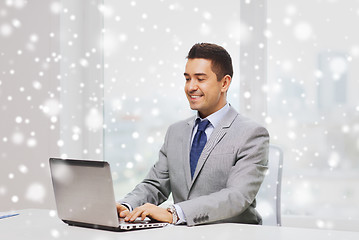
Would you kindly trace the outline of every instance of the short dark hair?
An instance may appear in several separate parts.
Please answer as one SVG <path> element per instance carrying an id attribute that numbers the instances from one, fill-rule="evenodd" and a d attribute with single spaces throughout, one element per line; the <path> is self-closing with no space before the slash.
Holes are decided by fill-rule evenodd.
<path id="1" fill-rule="evenodd" d="M 219 81 L 226 75 L 233 76 L 233 71 L 232 60 L 228 52 L 222 47 L 218 45 L 210 43 L 198 43 L 194 45 L 193 45 L 188 54 L 187 59 L 203 58 L 204 59 L 211 60 L 212 62 L 212 71 L 216 74 L 217 78 L 218 82 Z"/>

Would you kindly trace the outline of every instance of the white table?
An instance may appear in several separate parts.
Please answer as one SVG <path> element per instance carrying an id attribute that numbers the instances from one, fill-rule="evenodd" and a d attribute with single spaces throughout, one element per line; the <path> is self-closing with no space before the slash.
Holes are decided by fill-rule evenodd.
<path id="1" fill-rule="evenodd" d="M 25 210 L 17 211 L 20 215 L 4 219 L 0 219 L 0 239 L 9 239 L 13 240 L 24 239 L 34 239 L 38 240 L 61 239 L 98 240 L 110 240 L 114 239 L 129 240 L 144 239 L 149 240 L 153 239 L 158 240 L 164 239 L 169 240 L 187 240 L 194 239 L 199 240 L 206 239 L 231 240 L 235 239 L 262 240 L 268 239 L 273 240 L 308 240 L 312 239 L 319 240 L 329 239 L 338 240 L 359 240 L 359 232 L 353 232 L 296 228 L 248 225 L 242 224 L 217 224 L 191 227 L 183 226 L 172 226 L 156 229 L 141 230 L 125 232 L 115 232 L 100 230 L 69 226 L 63 223 L 57 216 L 55 211 L 35 209 Z M 3 215 L 9 213 L 1 213 Z"/>

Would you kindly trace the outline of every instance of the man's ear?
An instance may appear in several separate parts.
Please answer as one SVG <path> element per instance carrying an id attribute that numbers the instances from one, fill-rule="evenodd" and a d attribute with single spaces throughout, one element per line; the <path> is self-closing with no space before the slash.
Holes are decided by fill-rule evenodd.
<path id="1" fill-rule="evenodd" d="M 221 91 L 223 92 L 227 92 L 230 85 L 232 79 L 230 75 L 226 75 L 222 78 L 221 83 L 222 81 L 222 87 Z"/>

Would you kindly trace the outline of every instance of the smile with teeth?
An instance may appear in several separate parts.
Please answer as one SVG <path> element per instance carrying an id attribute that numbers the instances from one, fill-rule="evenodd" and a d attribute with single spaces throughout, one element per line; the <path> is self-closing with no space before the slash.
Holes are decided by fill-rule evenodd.
<path id="1" fill-rule="evenodd" d="M 195 94 L 191 93 L 193 94 L 190 93 L 188 94 L 190 98 L 194 100 L 197 99 L 201 98 L 203 95 L 201 94 L 196 93 L 198 94 L 196 95 L 195 96 L 196 92 Z"/>
<path id="2" fill-rule="evenodd" d="M 201 97 L 202 96 L 196 95 L 191 95 L 189 96 L 193 99 L 197 99 Z"/>

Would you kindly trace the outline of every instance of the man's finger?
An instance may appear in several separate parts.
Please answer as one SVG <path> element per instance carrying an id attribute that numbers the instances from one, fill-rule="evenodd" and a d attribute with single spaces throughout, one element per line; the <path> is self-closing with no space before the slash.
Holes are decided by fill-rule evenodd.
<path id="1" fill-rule="evenodd" d="M 130 213 L 128 209 L 125 210 L 120 212 L 120 214 L 119 214 L 121 218 L 124 218 L 125 217 Z"/>
<path id="2" fill-rule="evenodd" d="M 126 207 L 120 204 L 116 204 L 116 207 L 118 211 L 119 212 L 124 210 L 127 209 Z"/>
<path id="3" fill-rule="evenodd" d="M 129 213 L 129 212 L 128 208 L 123 205 L 119 204 L 116 204 L 116 206 L 119 217 L 126 217 Z"/>
<path id="4" fill-rule="evenodd" d="M 135 219 L 141 215 L 143 210 L 138 209 L 134 212 L 131 213 L 133 213 L 130 219 L 131 222 L 137 220 Z"/>
<path id="5" fill-rule="evenodd" d="M 146 211 L 147 210 L 143 211 L 141 215 L 141 219 L 143 220 L 150 214 Z"/>
<path id="6" fill-rule="evenodd" d="M 139 208 L 135 208 L 132 212 L 128 213 L 129 214 L 125 217 L 125 221 L 134 221 L 137 217 L 139 214 L 138 212 L 140 211 Z"/>

